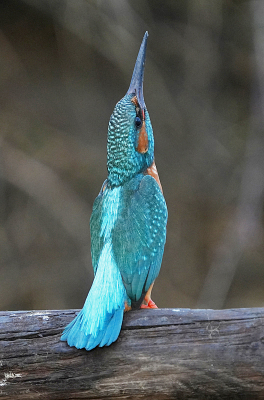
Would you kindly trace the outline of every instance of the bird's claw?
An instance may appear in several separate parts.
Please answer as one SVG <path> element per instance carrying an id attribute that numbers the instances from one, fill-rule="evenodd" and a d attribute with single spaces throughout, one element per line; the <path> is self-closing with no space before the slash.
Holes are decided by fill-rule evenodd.
<path id="1" fill-rule="evenodd" d="M 149 300 L 147 304 L 145 304 L 143 303 L 140 308 L 143 309 L 156 309 L 158 308 L 154 301 L 150 299 Z"/>

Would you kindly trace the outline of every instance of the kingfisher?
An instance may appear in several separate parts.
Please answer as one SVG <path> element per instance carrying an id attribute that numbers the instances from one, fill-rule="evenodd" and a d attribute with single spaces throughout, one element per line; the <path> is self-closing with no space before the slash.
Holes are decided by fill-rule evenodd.
<path id="1" fill-rule="evenodd" d="M 130 85 L 126 94 L 116 105 L 109 121 L 107 144 L 107 165 L 108 175 L 94 203 L 90 221 L 92 262 L 94 271 L 94 280 L 82 309 L 72 322 L 66 327 L 60 339 L 79 349 L 91 350 L 97 346 L 107 346 L 116 341 L 120 333 L 124 312 L 132 309 L 147 308 L 158 308 L 151 298 L 152 288 L 160 270 L 166 238 L 167 208 L 154 159 L 154 140 L 152 126 L 143 95 L 143 82 L 148 34 L 147 31 L 143 38 L 134 69 Z"/>

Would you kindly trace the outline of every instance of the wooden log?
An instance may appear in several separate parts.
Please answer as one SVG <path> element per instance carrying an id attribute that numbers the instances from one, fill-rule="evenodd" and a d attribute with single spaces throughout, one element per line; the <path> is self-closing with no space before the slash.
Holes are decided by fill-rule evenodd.
<path id="1" fill-rule="evenodd" d="M 60 340 L 62 329 L 76 316 L 77 310 L 54 311 L 0 312 L 0 399 L 50 399 L 168 399 L 264 399 L 264 308 L 252 308 L 254 309 L 210 310 L 172 309 L 142 310 L 126 313 L 121 333 L 118 341 L 109 347 L 97 348 L 89 352 L 72 348 Z"/>

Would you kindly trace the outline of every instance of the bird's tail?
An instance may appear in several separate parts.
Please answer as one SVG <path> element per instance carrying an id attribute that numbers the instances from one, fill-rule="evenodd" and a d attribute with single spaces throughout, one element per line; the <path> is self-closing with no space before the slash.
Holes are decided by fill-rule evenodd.
<path id="1" fill-rule="evenodd" d="M 90 350 L 97 346 L 108 346 L 112 343 L 117 340 L 120 332 L 123 319 L 124 307 L 126 299 L 126 293 L 120 273 L 115 263 L 111 253 L 111 249 L 104 248 L 99 260 L 94 282 L 88 295 L 83 308 L 77 316 L 65 329 L 60 340 L 65 341 L 71 346 L 74 346 L 79 349 L 84 348 Z"/>

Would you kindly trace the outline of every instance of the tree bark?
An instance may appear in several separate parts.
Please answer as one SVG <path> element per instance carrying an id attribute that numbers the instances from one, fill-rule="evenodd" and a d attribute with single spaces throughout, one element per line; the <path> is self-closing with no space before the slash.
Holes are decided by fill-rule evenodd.
<path id="1" fill-rule="evenodd" d="M 61 330 L 76 316 L 77 310 L 0 312 L 0 399 L 53 399 L 226 399 L 264 399 L 264 307 L 252 309 L 212 310 L 166 309 L 133 311 L 125 314 L 123 327 L 118 341 L 109 347 L 97 348 L 89 352 L 69 347 L 66 343 L 60 341 Z"/>

